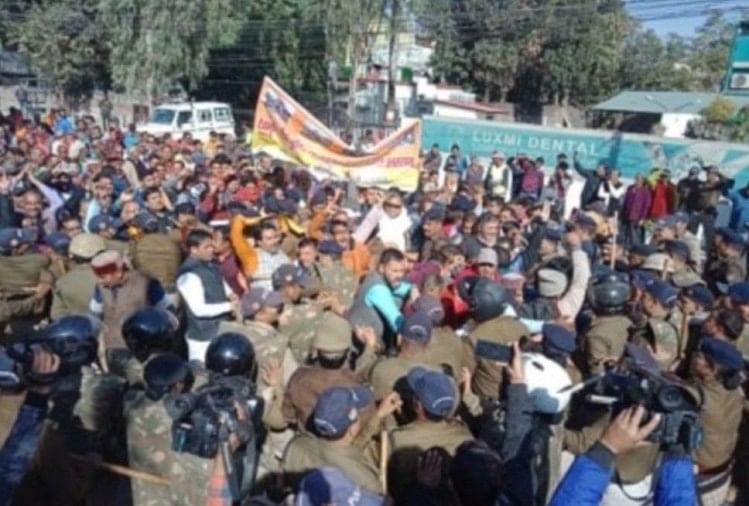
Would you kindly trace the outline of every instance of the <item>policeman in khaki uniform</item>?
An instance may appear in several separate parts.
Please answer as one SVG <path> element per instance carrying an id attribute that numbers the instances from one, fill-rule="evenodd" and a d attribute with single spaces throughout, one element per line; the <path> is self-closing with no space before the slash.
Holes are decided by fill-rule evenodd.
<path id="1" fill-rule="evenodd" d="M 744 396 L 740 386 L 742 373 L 744 366 L 741 354 L 732 343 L 711 337 L 704 337 L 701 341 L 690 365 L 690 379 L 700 390 L 703 397 L 700 412 L 700 423 L 703 433 L 703 441 L 694 454 L 694 461 L 698 468 L 697 483 L 702 506 L 721 506 L 725 500 L 730 486 L 735 451 L 739 436 L 739 428 L 741 424 Z"/>
<path id="2" fill-rule="evenodd" d="M 352 306 L 358 287 L 358 281 L 353 272 L 342 263 L 343 248 L 337 242 L 330 240 L 323 240 L 318 247 L 318 258 L 317 269 L 322 285 L 322 290 L 317 300 L 324 304 L 329 304 L 332 311 L 341 316 L 345 314 Z"/>
<path id="3" fill-rule="evenodd" d="M 425 313 L 430 317 L 433 327 L 430 341 L 426 351 L 424 361 L 432 366 L 449 368 L 450 374 L 456 381 L 461 378 L 461 369 L 470 365 L 463 357 L 473 353 L 472 347 L 469 342 L 458 337 L 450 327 L 441 325 L 446 314 L 440 301 L 435 297 L 422 294 L 415 302 L 413 306 L 414 311 Z M 466 348 L 471 348 L 467 353 Z"/>
<path id="4" fill-rule="evenodd" d="M 138 238 L 132 241 L 129 246 L 129 254 L 135 268 L 157 280 L 161 283 L 167 293 L 176 294 L 176 280 L 182 260 L 182 252 L 179 241 L 179 235 L 161 233 L 159 219 L 150 212 L 141 212 L 134 218 L 134 224 L 142 233 Z"/>
<path id="5" fill-rule="evenodd" d="M 279 319 L 279 330 L 289 338 L 289 347 L 295 359 L 301 364 L 309 354 L 312 341 L 317 326 L 322 315 L 322 309 L 318 304 L 302 300 L 302 296 L 306 289 L 312 285 L 313 280 L 302 267 L 291 264 L 284 264 L 274 271 L 271 278 L 273 289 L 282 295 L 284 304 L 284 310 Z"/>
<path id="6" fill-rule="evenodd" d="M 406 319 L 398 335 L 398 355 L 394 357 L 388 357 L 382 358 L 374 364 L 369 375 L 369 383 L 373 386 L 375 399 L 379 401 L 385 398 L 388 393 L 394 390 L 400 393 L 404 392 L 405 384 L 404 380 L 409 370 L 418 365 L 439 371 L 439 366 L 430 365 L 428 351 L 432 334 L 432 326 L 430 317 L 425 312 L 416 312 Z"/>
<path id="7" fill-rule="evenodd" d="M 105 214 L 99 214 L 90 220 L 88 226 L 89 231 L 103 238 L 106 245 L 106 249 L 116 251 L 125 256 L 128 252 L 129 245 L 127 242 L 118 240 L 116 238 L 117 231 L 122 227 L 122 222 L 118 218 Z"/>
<path id="8" fill-rule="evenodd" d="M 90 266 L 91 259 L 106 248 L 104 240 L 98 235 L 84 233 L 78 235 L 72 239 L 69 249 L 70 265 L 68 272 L 58 279 L 55 284 L 50 315 L 53 320 L 65 316 L 88 313 L 89 305 L 93 295 L 96 284 L 96 278 Z"/>
<path id="9" fill-rule="evenodd" d="M 69 249 L 71 241 L 70 237 L 65 232 L 55 232 L 45 237 L 45 244 L 48 249 L 46 254 L 49 256 L 51 263 L 49 270 L 56 282 L 69 270 Z"/>
<path id="10" fill-rule="evenodd" d="M 285 421 L 301 430 L 307 429 L 308 422 L 320 395 L 330 388 L 337 386 L 353 387 L 357 384 L 354 373 L 349 366 L 349 360 L 353 330 L 348 322 L 335 314 L 329 312 L 324 314 L 313 339 L 311 361 L 306 365 L 299 367 L 290 378 L 284 392 L 283 413 Z"/>
<path id="11" fill-rule="evenodd" d="M 54 280 L 52 275 L 49 271 L 50 259 L 45 255 L 34 253 L 29 250 L 36 240 L 35 233 L 29 229 L 10 228 L 0 229 L 0 327 L 4 328 L 6 324 L 18 318 L 39 315 L 43 311 L 45 296 L 52 287 Z"/>
<path id="12" fill-rule="evenodd" d="M 579 364 L 583 370 L 592 375 L 604 372 L 606 363 L 610 360 L 618 360 L 621 356 L 629 337 L 632 321 L 627 317 L 622 315 L 623 310 L 630 296 L 630 286 L 622 280 L 613 278 L 606 278 L 593 285 L 591 289 L 591 302 L 595 315 L 589 327 L 582 337 L 583 361 Z"/>
<path id="13" fill-rule="evenodd" d="M 388 481 L 390 490 L 396 501 L 400 501 L 416 481 L 416 472 L 419 455 L 424 451 L 436 446 L 444 449 L 452 456 L 462 443 L 474 439 L 464 423 L 451 418 L 457 408 L 459 397 L 455 382 L 447 374 L 428 370 L 422 367 L 415 367 L 407 373 L 406 382 L 412 393 L 408 407 L 414 416 L 411 422 L 390 431 L 390 454 L 388 468 Z"/>
<path id="14" fill-rule="evenodd" d="M 680 356 L 680 344 L 677 329 L 666 320 L 673 309 L 678 299 L 678 291 L 665 281 L 654 280 L 646 284 L 642 300 L 642 308 L 648 319 L 644 327 L 634 330 L 632 337 L 632 342 L 651 350 L 660 368 L 668 371 L 675 366 Z"/>
<path id="15" fill-rule="evenodd" d="M 737 283 L 745 280 L 747 276 L 746 269 L 746 265 L 743 259 L 743 255 L 746 244 L 739 232 L 728 229 L 722 229 L 716 233 L 716 239 L 714 247 L 716 255 L 705 267 L 704 277 L 708 284 L 708 287 L 717 294 L 719 285 Z"/>
<path id="16" fill-rule="evenodd" d="M 514 317 L 503 315 L 508 303 L 512 296 L 503 286 L 495 282 L 482 279 L 475 286 L 472 293 L 471 314 L 477 325 L 469 336 L 470 342 L 474 348 L 479 340 L 483 340 L 505 345 L 518 341 L 521 337 L 528 336 L 529 332 L 527 328 Z M 476 394 L 483 400 L 498 399 L 503 379 L 502 366 L 496 362 L 491 360 L 475 357 L 475 362 L 468 365 L 473 377 L 473 388 Z M 473 354 L 463 354 L 470 360 Z"/>
<path id="17" fill-rule="evenodd" d="M 315 468 L 323 466 L 331 466 L 344 470 L 362 489 L 381 494 L 381 486 L 376 462 L 370 453 L 355 445 L 354 441 L 362 429 L 361 412 L 373 403 L 371 391 L 362 385 L 352 387 L 334 387 L 324 392 L 317 401 L 311 420 L 314 435 L 302 431 L 290 441 L 284 453 L 282 468 L 286 476 L 286 485 L 294 487 L 303 476 Z"/>

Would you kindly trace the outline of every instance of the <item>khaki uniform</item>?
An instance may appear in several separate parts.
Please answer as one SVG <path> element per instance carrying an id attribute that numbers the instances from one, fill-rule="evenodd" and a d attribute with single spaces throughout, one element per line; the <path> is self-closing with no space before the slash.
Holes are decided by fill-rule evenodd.
<path id="1" fill-rule="evenodd" d="M 34 253 L 26 253 L 19 256 L 0 256 L 0 326 L 17 318 L 29 316 L 40 315 L 44 309 L 44 300 L 35 298 L 27 290 L 35 288 L 41 283 L 52 285 L 55 280 L 49 271 L 50 259 L 46 256 Z"/>
<path id="2" fill-rule="evenodd" d="M 172 293 L 176 291 L 176 279 L 182 260 L 182 253 L 179 243 L 172 235 L 155 233 L 153 234 L 146 234 L 136 241 L 132 241 L 130 245 L 130 256 L 135 268 L 159 281 L 167 292 Z"/>
<path id="3" fill-rule="evenodd" d="M 319 324 L 324 313 L 323 309 L 316 303 L 302 302 L 297 304 L 287 305 L 284 310 L 279 323 L 279 331 L 289 338 L 289 347 L 295 359 L 300 363 L 305 362 L 310 352 L 311 347 L 315 332 Z"/>
<path id="4" fill-rule="evenodd" d="M 327 390 L 335 386 L 349 387 L 357 385 L 354 374 L 347 366 L 336 370 L 325 369 L 315 366 L 303 366 L 296 370 L 289 380 L 285 390 L 282 410 L 285 421 L 290 424 L 294 424 L 301 429 L 305 428 L 308 421 L 320 396 Z"/>
<path id="5" fill-rule="evenodd" d="M 450 420 L 435 422 L 426 422 L 416 421 L 393 430 L 389 433 L 391 449 L 388 466 L 388 482 L 391 493 L 398 501 L 416 482 L 416 470 L 419 456 L 423 452 L 435 446 L 444 449 L 453 457 L 457 449 L 462 443 L 473 439 L 469 430 L 462 422 Z"/>
<path id="6" fill-rule="evenodd" d="M 529 332 L 527 328 L 514 317 L 503 316 L 481 323 L 471 332 L 469 339 L 474 348 L 478 340 L 483 340 L 506 345 L 519 340 L 522 336 L 528 336 Z M 476 357 L 476 364 L 473 373 L 473 387 L 477 395 L 483 399 L 498 399 L 503 379 L 502 366 L 496 362 Z"/>
<path id="7" fill-rule="evenodd" d="M 171 486 L 149 483 L 142 480 L 131 480 L 134 506 L 151 506 L 174 505 L 187 506 L 195 504 L 205 504 L 207 498 L 208 486 L 213 466 L 213 459 L 204 459 L 185 453 L 176 453 L 171 450 L 172 436 L 171 432 L 172 420 L 164 407 L 163 401 L 153 401 L 147 398 L 142 391 L 132 390 L 127 393 L 125 404 L 125 419 L 127 423 L 127 433 L 129 464 L 132 468 L 160 476 L 171 481 Z"/>
<path id="8" fill-rule="evenodd" d="M 451 376 L 459 383 L 462 367 L 469 367 L 470 363 L 463 359 L 464 341 L 456 335 L 454 331 L 448 327 L 438 327 L 433 330 L 430 342 L 425 353 L 425 362 L 436 367 L 449 366 Z"/>
<path id="9" fill-rule="evenodd" d="M 687 244 L 689 251 L 689 260 L 693 265 L 698 273 L 702 271 L 703 266 L 705 259 L 704 251 L 703 251 L 700 240 L 691 232 L 688 230 L 676 238 Z"/>
<path id="10" fill-rule="evenodd" d="M 105 244 L 107 249 L 116 251 L 121 254 L 124 258 L 128 257 L 129 249 L 129 243 L 125 241 L 122 241 L 114 239 L 105 239 Z"/>
<path id="11" fill-rule="evenodd" d="M 339 262 L 337 262 L 328 267 L 318 266 L 317 270 L 320 277 L 323 290 L 329 291 L 336 295 L 339 301 L 344 305 L 346 309 L 350 309 L 353 304 L 354 299 L 358 286 L 358 281 L 352 271 Z"/>
<path id="12" fill-rule="evenodd" d="M 93 295 L 96 284 L 96 278 L 89 264 L 74 264 L 67 273 L 57 280 L 53 292 L 53 299 L 50 314 L 52 320 L 65 316 L 88 314 L 90 302 Z"/>
<path id="13" fill-rule="evenodd" d="M 589 328 L 583 337 L 583 346 L 587 368 L 590 374 L 597 374 L 603 371 L 605 361 L 611 358 L 618 359 L 622 354 L 629 337 L 630 329 L 632 323 L 630 319 L 624 316 L 615 315 L 613 316 L 603 316 L 594 318 Z"/>
<path id="14" fill-rule="evenodd" d="M 707 384 L 700 384 L 704 397 L 700 413 L 700 422 L 703 432 L 703 440 L 693 457 L 698 468 L 697 483 L 701 504 L 706 506 L 723 505 L 730 488 L 734 456 L 737 446 L 742 418 L 744 396 L 741 389 L 727 390 L 718 380 Z M 735 457 L 741 457 L 740 450 Z"/>
<path id="15" fill-rule="evenodd" d="M 442 372 L 440 368 L 429 364 L 426 360 L 426 356 L 420 355 L 417 357 L 406 358 L 400 356 L 381 359 L 374 364 L 369 376 L 369 382 L 373 387 L 375 399 L 379 402 L 391 392 L 396 391 L 402 395 L 408 391 L 405 382 L 405 377 L 412 368 L 419 366 L 429 369 Z"/>
<path id="16" fill-rule="evenodd" d="M 358 485 L 369 492 L 381 494 L 382 490 L 378 475 L 378 466 L 370 453 L 355 446 L 343 447 L 335 445 L 306 433 L 300 433 L 291 440 L 284 454 L 282 466 L 288 485 L 295 487 L 299 482 L 309 471 L 322 466 L 331 466 L 344 471 Z"/>

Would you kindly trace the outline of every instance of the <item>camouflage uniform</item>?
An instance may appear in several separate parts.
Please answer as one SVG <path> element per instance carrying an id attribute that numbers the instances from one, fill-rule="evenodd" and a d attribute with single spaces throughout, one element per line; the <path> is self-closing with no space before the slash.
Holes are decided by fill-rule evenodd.
<path id="1" fill-rule="evenodd" d="M 358 286 L 358 281 L 352 271 L 339 262 L 337 262 L 328 267 L 318 266 L 318 270 L 322 283 L 323 289 L 334 294 L 347 310 L 352 307 Z"/>
<path id="2" fill-rule="evenodd" d="M 679 337 L 676 328 L 669 322 L 661 318 L 650 318 L 645 327 L 635 330 L 632 337 L 633 342 L 642 346 L 652 348 L 654 352 L 654 357 L 662 369 L 666 370 L 672 366 L 679 356 Z"/>
<path id="3" fill-rule="evenodd" d="M 127 393 L 125 404 L 125 416 L 127 423 L 127 432 L 129 463 L 132 468 L 151 473 L 171 481 L 171 486 L 150 483 L 139 480 L 131 480 L 134 506 L 152 506 L 173 505 L 188 506 L 198 504 L 205 504 L 213 465 L 213 459 L 205 459 L 186 453 L 176 453 L 171 450 L 172 436 L 171 432 L 172 420 L 167 413 L 162 400 L 156 401 L 149 400 L 141 390 L 133 389 Z"/>
<path id="4" fill-rule="evenodd" d="M 298 363 L 302 363 L 306 361 L 310 351 L 315 332 L 320 322 L 324 311 L 317 303 L 302 302 L 300 303 L 286 306 L 280 320 L 279 329 L 284 335 L 288 337 L 288 345 L 294 357 Z"/>

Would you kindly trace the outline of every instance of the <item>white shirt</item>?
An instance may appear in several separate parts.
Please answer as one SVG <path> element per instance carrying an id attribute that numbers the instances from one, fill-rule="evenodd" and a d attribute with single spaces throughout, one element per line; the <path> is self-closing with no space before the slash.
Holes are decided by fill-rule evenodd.
<path id="1" fill-rule="evenodd" d="M 230 302 L 212 303 L 206 303 L 205 298 L 205 292 L 201 281 L 197 274 L 188 271 L 177 278 L 176 283 L 177 290 L 193 314 L 198 317 L 205 318 L 210 318 L 219 316 L 232 311 L 232 306 Z M 227 299 L 233 292 L 224 280 L 223 285 Z"/>

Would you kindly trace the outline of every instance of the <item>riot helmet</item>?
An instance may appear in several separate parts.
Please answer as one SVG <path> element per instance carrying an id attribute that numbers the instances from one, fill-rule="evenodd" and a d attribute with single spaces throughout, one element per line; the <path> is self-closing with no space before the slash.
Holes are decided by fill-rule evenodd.
<path id="1" fill-rule="evenodd" d="M 155 401 L 161 399 L 170 392 L 175 385 L 183 382 L 188 390 L 194 381 L 193 375 L 186 361 L 176 354 L 170 352 L 168 353 L 160 353 L 150 358 L 145 364 L 143 374 L 146 390 L 146 394 L 150 399 Z"/>
<path id="2" fill-rule="evenodd" d="M 144 363 L 152 353 L 167 352 L 173 349 L 174 334 L 169 316 L 162 310 L 150 307 L 146 307 L 138 310 L 126 319 L 122 327 L 122 336 L 128 348 L 139 362 Z"/>
<path id="3" fill-rule="evenodd" d="M 97 334 L 93 323 L 90 318 L 80 315 L 61 317 L 52 322 L 46 330 L 46 337 L 45 346 L 49 351 L 58 355 L 61 360 L 61 369 L 63 365 L 69 371 L 58 371 L 62 376 L 67 372 L 79 371 L 82 366 L 90 364 L 96 359 L 98 346 Z"/>
<path id="4" fill-rule="evenodd" d="M 598 314 L 613 314 L 622 311 L 624 307 L 629 300 L 631 295 L 630 287 L 626 276 L 619 273 L 600 276 L 594 283 L 589 292 L 589 299 L 594 311 Z"/>
<path id="5" fill-rule="evenodd" d="M 253 347 L 249 340 L 242 334 L 232 332 L 228 332 L 219 335 L 212 340 L 207 349 L 205 359 L 205 366 L 211 373 L 218 374 L 225 376 L 233 376 L 240 375 L 253 377 L 256 369 L 255 352 Z"/>
<path id="6" fill-rule="evenodd" d="M 507 289 L 497 282 L 486 279 L 480 279 L 476 283 L 472 291 L 470 301 L 470 311 L 473 318 L 478 322 L 486 321 L 497 317 L 503 314 L 507 304 L 511 297 Z"/>
<path id="7" fill-rule="evenodd" d="M 564 411 L 569 403 L 571 395 L 567 389 L 572 383 L 569 375 L 561 365 L 549 358 L 537 353 L 523 353 L 524 376 L 528 394 L 533 404 L 535 413 L 554 415 Z"/>

